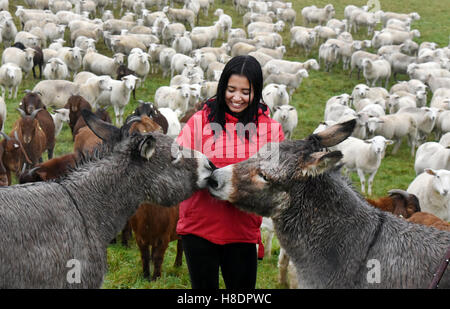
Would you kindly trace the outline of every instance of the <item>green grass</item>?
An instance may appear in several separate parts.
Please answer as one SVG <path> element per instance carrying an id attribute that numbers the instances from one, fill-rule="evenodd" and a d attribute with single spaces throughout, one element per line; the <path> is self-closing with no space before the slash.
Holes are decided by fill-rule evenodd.
<path id="1" fill-rule="evenodd" d="M 119 244 L 110 245 L 108 249 L 108 258 L 109 270 L 104 282 L 103 288 L 150 288 L 169 289 L 190 288 L 189 277 L 185 260 L 180 268 L 173 267 L 176 249 L 175 242 L 171 243 L 166 255 L 161 278 L 151 283 L 143 278 L 139 251 L 134 240 L 130 240 L 130 248 L 125 248 Z M 330 74 L 322 71 L 312 71 L 309 78 L 305 79 L 300 87 L 293 95 L 291 104 L 297 108 L 299 116 L 299 123 L 294 133 L 294 139 L 302 138 L 311 133 L 322 119 L 325 103 L 330 97 L 343 93 L 350 93 L 355 85 L 365 81 L 348 78 L 348 73 L 342 70 L 342 65 L 337 65 Z M 438 43 L 441 47 L 447 45 L 450 32 L 449 14 L 450 0 L 436 1 L 404 0 L 406 1 L 381 1 L 381 10 L 400 12 L 418 12 L 422 19 L 413 23 L 413 28 L 418 28 L 422 35 L 416 42 L 431 41 Z M 391 147 L 388 148 L 387 153 L 374 180 L 373 197 L 384 196 L 388 190 L 395 188 L 405 189 L 415 176 L 413 168 L 414 161 L 405 141 L 396 156 L 390 154 Z M 282 288 L 277 281 L 277 256 L 279 252 L 278 242 L 275 237 L 274 241 L 272 257 L 258 262 L 258 273 L 257 288 L 266 288 L 273 289 Z M 15 120 L 20 116 L 16 110 L 26 88 L 31 90 L 37 82 L 31 75 L 20 86 L 18 100 L 6 99 L 8 116 L 5 126 L 5 132 L 9 133 Z M 233 8 L 230 0 L 226 0 L 224 5 L 221 0 L 216 0 L 214 7 L 210 9 L 208 17 L 201 15 L 200 25 L 211 25 L 216 18 L 213 14 L 215 9 L 220 7 L 233 18 L 233 28 L 242 27 L 242 17 Z M 157 88 L 169 84 L 169 78 L 163 79 L 160 74 L 150 76 L 143 86 L 136 91 L 137 99 L 152 101 Z M 71 152 L 73 145 L 70 129 L 65 125 L 61 134 L 58 136 L 55 151 L 56 156 Z M 292 0 L 294 9 L 298 12 L 296 25 L 302 25 L 301 9 L 312 4 L 322 7 L 331 1 L 325 0 L 312 0 L 304 1 Z M 302 62 L 310 58 L 317 58 L 318 50 L 317 46 L 307 58 L 301 50 L 288 48 L 285 58 Z M 355 0 L 338 0 L 332 2 L 336 10 L 336 18 L 343 19 L 343 12 L 346 5 L 352 4 L 360 6 L 365 5 L 367 1 Z M 131 113 L 139 103 L 132 98 L 125 111 L 125 116 Z M 287 28 L 282 34 L 285 46 L 289 47 L 290 39 L 289 32 Z M 113 54 L 100 42 L 97 46 L 99 52 L 109 55 Z M 10 11 L 15 13 L 15 5 L 23 4 L 23 0 L 10 2 Z M 367 39 L 367 34 L 362 30 L 353 37 L 356 39 Z M 356 188 L 360 188 L 359 181 L 356 175 L 351 175 Z M 219 47 L 222 41 L 218 40 L 215 45 Z M 407 76 L 400 76 L 400 79 L 407 79 Z M 219 286 L 224 287 L 223 280 Z M 70 37 L 67 31 L 66 40 Z M 118 10 L 114 10 L 117 18 Z M 390 87 L 394 83 L 391 79 Z"/>

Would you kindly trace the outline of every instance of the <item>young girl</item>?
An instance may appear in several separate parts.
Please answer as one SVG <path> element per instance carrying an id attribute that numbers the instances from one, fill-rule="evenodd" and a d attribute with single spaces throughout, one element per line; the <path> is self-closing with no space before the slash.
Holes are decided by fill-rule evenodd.
<path id="1" fill-rule="evenodd" d="M 238 56 L 233 58 L 226 64 L 219 81 L 216 96 L 206 101 L 202 109 L 192 116 L 185 125 L 177 140 L 180 145 L 203 152 L 217 168 L 245 160 L 256 153 L 267 142 L 281 142 L 284 138 L 281 125 L 269 117 L 269 109 L 262 101 L 263 78 L 260 63 L 252 56 Z M 219 289 L 219 266 L 227 289 L 255 288 L 257 269 L 257 255 L 256 244 L 261 242 L 260 228 L 262 217 L 239 210 L 228 202 L 217 200 L 209 194 L 208 189 L 196 191 L 193 196 L 180 204 L 177 232 L 181 237 L 189 271 L 192 288 L 200 288 Z"/>

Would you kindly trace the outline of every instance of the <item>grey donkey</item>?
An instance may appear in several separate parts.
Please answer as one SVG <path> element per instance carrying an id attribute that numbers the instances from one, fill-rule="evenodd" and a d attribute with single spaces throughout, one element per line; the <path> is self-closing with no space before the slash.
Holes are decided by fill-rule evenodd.
<path id="1" fill-rule="evenodd" d="M 100 288 L 107 269 L 107 246 L 137 209 L 140 203 L 146 201 L 168 207 L 176 204 L 188 198 L 198 189 L 206 187 L 206 180 L 214 167 L 204 155 L 181 148 L 169 137 L 159 133 L 142 134 L 137 133 L 118 142 L 111 151 L 99 152 L 96 157 L 86 161 L 67 176 L 56 181 L 42 182 L 0 188 L 0 273 L 0 288 Z M 88 125 L 100 136 L 110 129 L 87 120 Z"/>
<path id="2" fill-rule="evenodd" d="M 320 133 L 311 135 L 305 139 L 294 141 L 284 141 L 279 144 L 267 144 L 254 156 L 245 161 L 215 170 L 208 181 L 209 191 L 217 198 L 229 201 L 243 210 L 272 218 L 280 243 L 294 263 L 298 277 L 299 287 L 306 288 L 427 288 L 433 277 L 450 244 L 450 233 L 408 222 L 391 214 L 371 207 L 340 172 L 337 166 L 342 154 L 338 151 L 329 152 L 324 150 L 341 142 L 351 134 L 356 122 L 352 121 L 333 126 Z M 450 288 L 450 272 L 446 271 L 439 287 Z M 275 156 L 279 160 L 272 160 Z"/>

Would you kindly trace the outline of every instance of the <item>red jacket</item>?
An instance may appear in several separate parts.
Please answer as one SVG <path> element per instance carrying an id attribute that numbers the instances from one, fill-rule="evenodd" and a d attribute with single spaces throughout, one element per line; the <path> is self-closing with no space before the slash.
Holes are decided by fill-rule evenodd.
<path id="1" fill-rule="evenodd" d="M 242 211 L 226 201 L 220 201 L 211 196 L 206 188 L 196 192 L 188 199 L 180 203 L 179 214 L 179 220 L 177 226 L 177 233 L 181 235 L 192 234 L 203 238 L 213 243 L 220 245 L 239 242 L 246 243 L 261 243 L 260 225 L 262 221 L 262 217 Z M 250 145 L 248 139 L 237 137 L 236 129 L 232 130 L 238 120 L 230 114 L 226 114 L 226 125 L 232 129 L 222 132 L 221 136 L 215 140 L 208 120 L 209 108 L 206 106 L 190 118 L 177 138 L 177 142 L 184 147 L 197 150 L 205 154 L 215 166 L 219 168 L 245 160 L 254 154 L 267 142 L 280 142 L 285 138 L 280 124 L 268 116 L 268 110 L 264 113 L 259 109 L 257 133 L 252 137 Z"/>

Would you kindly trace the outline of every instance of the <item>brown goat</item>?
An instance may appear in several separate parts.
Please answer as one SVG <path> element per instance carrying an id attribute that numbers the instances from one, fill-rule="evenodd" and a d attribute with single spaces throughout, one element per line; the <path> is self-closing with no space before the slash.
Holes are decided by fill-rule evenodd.
<path id="1" fill-rule="evenodd" d="M 9 185 L 8 180 L 7 172 L 5 167 L 3 163 L 3 159 L 4 149 L 2 144 L 0 142 L 0 187 L 3 186 L 7 186 Z"/>
<path id="2" fill-rule="evenodd" d="M 44 181 L 61 177 L 67 174 L 67 172 L 70 168 L 74 168 L 76 165 L 77 157 L 74 153 L 70 153 L 59 157 L 53 158 L 49 160 L 39 164 L 35 167 L 21 174 L 19 178 L 19 182 L 20 184 L 32 182 Z"/>
<path id="3" fill-rule="evenodd" d="M 21 166 L 21 157 L 23 156 L 27 163 L 32 164 L 26 153 L 24 148 L 19 139 L 17 132 L 14 133 L 14 137 L 11 137 L 2 132 L 0 133 L 4 138 L 0 143 L 0 165 L 4 168 L 5 173 L 0 176 L 2 183 L 6 181 L 6 185 L 11 185 L 11 172 L 17 174 L 20 170 Z"/>
<path id="4" fill-rule="evenodd" d="M 405 218 L 409 218 L 415 213 L 420 211 L 420 205 L 418 200 L 416 196 L 405 191 L 396 189 L 394 190 L 389 190 L 389 197 L 382 197 L 375 200 L 371 199 L 366 199 L 371 205 L 384 211 L 390 212 L 397 216 L 401 216 Z"/>
<path id="5" fill-rule="evenodd" d="M 179 206 L 171 207 L 168 208 L 153 204 L 147 203 L 142 203 L 139 207 L 134 216 L 130 219 L 132 228 L 135 234 L 137 244 L 140 250 L 144 277 L 150 278 L 149 262 L 150 258 L 149 247 L 152 246 L 151 257 L 154 268 L 151 280 L 154 280 L 161 276 L 161 269 L 166 249 L 170 241 L 178 240 L 177 249 L 177 253 L 174 266 L 182 266 L 182 249 L 181 242 L 176 233 L 176 227 L 179 216 Z"/>
<path id="6" fill-rule="evenodd" d="M 83 118 L 81 116 L 81 110 L 83 109 L 92 110 L 90 103 L 81 96 L 77 95 L 72 95 L 68 100 L 64 108 L 69 109 L 69 126 L 71 129 L 73 139 L 75 139 L 74 129 L 77 122 L 79 118 Z"/>
<path id="7" fill-rule="evenodd" d="M 149 117 L 155 122 L 162 128 L 164 134 L 167 134 L 168 127 L 168 123 L 167 120 L 151 102 L 145 102 L 141 100 L 139 100 L 139 105 L 135 110 L 133 114 L 128 117 L 136 116 L 140 116 L 145 115 Z"/>
<path id="8" fill-rule="evenodd" d="M 407 221 L 432 227 L 433 227 L 437 229 L 446 231 L 450 231 L 450 225 L 449 223 L 430 213 L 424 212 L 415 212 L 411 217 L 407 219 Z"/>
<path id="9" fill-rule="evenodd" d="M 42 109 L 37 109 L 30 115 L 26 115 L 24 111 L 20 109 L 18 109 L 21 114 L 21 118 L 20 118 L 14 123 L 12 131 L 9 135 L 12 137 L 17 134 L 18 139 L 22 145 L 28 157 L 31 162 L 31 166 L 35 166 L 38 162 L 42 162 L 42 153 L 45 152 L 47 139 L 46 138 L 45 133 L 41 127 L 40 128 L 39 122 L 36 118 L 37 113 L 39 113 Z M 20 159 L 20 165 L 22 166 L 26 161 L 25 155 L 21 154 Z"/>
<path id="10" fill-rule="evenodd" d="M 42 102 L 40 96 L 36 93 L 32 92 L 28 92 L 24 97 L 20 103 L 19 108 L 23 110 L 25 114 L 30 115 L 37 109 L 42 109 L 36 116 L 40 126 L 43 130 L 46 136 L 46 149 L 48 153 L 48 159 L 52 159 L 56 140 L 55 139 L 55 125 L 51 114 L 47 111 L 46 107 Z"/>

